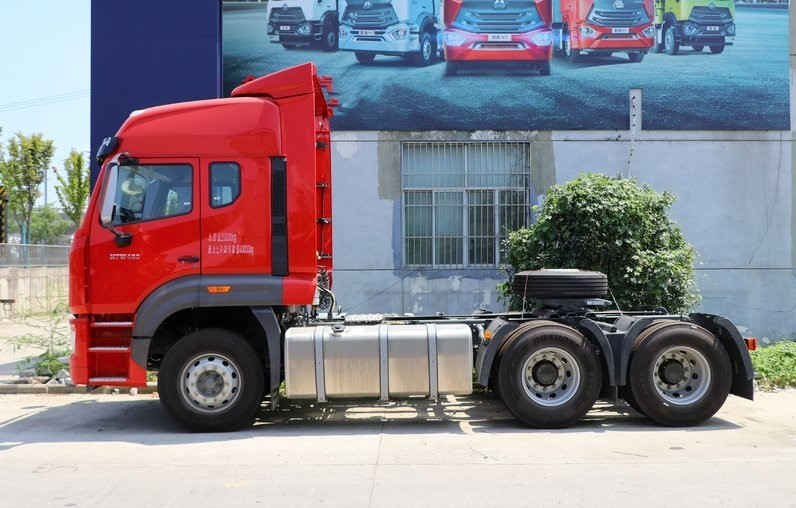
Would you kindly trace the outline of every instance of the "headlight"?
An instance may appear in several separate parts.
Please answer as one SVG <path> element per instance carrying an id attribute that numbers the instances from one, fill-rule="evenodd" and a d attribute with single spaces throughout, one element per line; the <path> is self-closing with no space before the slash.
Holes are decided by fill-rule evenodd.
<path id="1" fill-rule="evenodd" d="M 267 26 L 267 33 L 268 35 L 272 35 L 275 33 L 275 29 L 273 25 L 269 24 Z"/>
<path id="2" fill-rule="evenodd" d="M 690 35 L 695 35 L 698 33 L 698 29 L 694 26 L 689 24 L 685 24 L 683 27 L 683 31 L 685 35 L 692 36 Z"/>
<path id="3" fill-rule="evenodd" d="M 579 30 L 580 36 L 584 38 L 590 38 L 594 37 L 597 33 L 593 28 L 586 26 L 582 26 Z"/>
<path id="4" fill-rule="evenodd" d="M 549 46 L 552 42 L 552 32 L 547 31 L 536 34 L 532 37 L 532 41 L 538 46 Z"/>
<path id="5" fill-rule="evenodd" d="M 311 27 L 309 23 L 303 23 L 296 29 L 296 33 L 300 35 L 310 35 L 311 33 Z"/>
<path id="6" fill-rule="evenodd" d="M 444 34 L 444 42 L 446 46 L 455 47 L 461 46 L 466 41 L 465 37 L 455 32 L 447 31 Z"/>
<path id="7" fill-rule="evenodd" d="M 655 30 L 654 26 L 651 25 L 646 28 L 641 32 L 644 36 L 649 38 L 654 36 L 655 34 Z"/>
<path id="8" fill-rule="evenodd" d="M 405 40 L 409 31 L 405 28 L 399 28 L 389 32 L 388 36 L 392 39 L 396 41 L 401 40 Z"/>
<path id="9" fill-rule="evenodd" d="M 736 34 L 736 28 L 734 23 L 730 23 L 732 24 L 729 24 L 726 30 L 726 33 L 731 36 L 735 36 Z"/>
<path id="10" fill-rule="evenodd" d="M 339 38 L 341 39 L 345 39 L 349 37 L 349 33 L 346 27 L 341 25 L 339 28 Z"/>

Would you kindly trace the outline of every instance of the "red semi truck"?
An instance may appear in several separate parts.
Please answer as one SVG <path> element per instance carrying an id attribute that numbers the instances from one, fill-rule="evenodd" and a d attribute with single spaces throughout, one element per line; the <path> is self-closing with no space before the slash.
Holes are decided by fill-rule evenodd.
<path id="1" fill-rule="evenodd" d="M 446 65 L 446 75 L 456 75 L 460 67 L 470 64 L 507 63 L 524 64 L 537 68 L 542 76 L 550 75 L 550 61 L 552 57 L 551 0 L 444 0 L 443 13 L 445 28 L 443 36 Z"/>
<path id="2" fill-rule="evenodd" d="M 655 35 L 653 0 L 553 0 L 553 25 L 555 46 L 559 54 L 573 63 L 582 55 L 609 56 L 615 52 L 627 53 L 630 62 L 641 62 L 644 56 L 654 45 Z"/>
<path id="3" fill-rule="evenodd" d="M 555 428 L 570 425 L 586 414 L 599 396 L 616 401 L 622 398 L 657 423 L 676 426 L 693 425 L 713 416 L 730 393 L 751 399 L 753 374 L 747 347 L 736 327 L 725 318 L 708 314 L 625 313 L 599 310 L 608 287 L 604 275 L 596 272 L 545 270 L 515 274 L 515 291 L 538 302 L 532 312 L 465 316 L 327 315 L 317 312 L 320 296 L 329 295 L 332 265 L 330 111 L 314 66 L 308 63 L 248 82 L 235 89 L 230 98 L 167 105 L 136 112 L 97 151 L 102 168 L 81 227 L 76 232 L 70 256 L 70 305 L 74 338 L 71 375 L 80 385 L 145 386 L 148 371 L 158 371 L 158 392 L 164 409 L 187 430 L 223 432 L 252 423 L 266 400 L 275 409 L 284 382 L 284 397 L 320 401 L 357 398 L 379 399 L 471 393 L 474 383 L 493 389 L 519 419 L 534 427 Z"/>

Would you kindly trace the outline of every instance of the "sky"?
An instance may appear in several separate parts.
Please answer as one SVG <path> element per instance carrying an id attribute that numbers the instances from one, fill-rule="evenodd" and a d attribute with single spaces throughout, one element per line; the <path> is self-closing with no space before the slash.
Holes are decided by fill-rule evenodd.
<path id="1" fill-rule="evenodd" d="M 90 147 L 90 0 L 0 0 L 0 94 L 0 143 L 5 148 L 8 140 L 18 132 L 27 135 L 40 132 L 47 139 L 53 140 L 56 148 L 51 165 L 61 169 L 71 149 L 82 151 L 87 155 Z M 51 170 L 48 176 L 47 203 L 60 207 L 54 189 L 55 177 Z M 45 204 L 43 195 L 38 204 Z"/>

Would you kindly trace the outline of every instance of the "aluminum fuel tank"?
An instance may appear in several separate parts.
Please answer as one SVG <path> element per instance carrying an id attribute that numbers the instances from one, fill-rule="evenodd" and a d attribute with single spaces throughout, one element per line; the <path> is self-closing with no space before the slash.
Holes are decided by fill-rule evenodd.
<path id="1" fill-rule="evenodd" d="M 371 397 L 386 400 L 390 398 L 423 395 L 433 397 L 450 394 L 459 395 L 472 393 L 473 352 L 471 327 L 464 324 L 397 324 L 351 325 L 337 324 L 323 326 L 290 328 L 285 335 L 286 396 L 290 398 L 309 398 L 321 401 L 331 398 Z"/>

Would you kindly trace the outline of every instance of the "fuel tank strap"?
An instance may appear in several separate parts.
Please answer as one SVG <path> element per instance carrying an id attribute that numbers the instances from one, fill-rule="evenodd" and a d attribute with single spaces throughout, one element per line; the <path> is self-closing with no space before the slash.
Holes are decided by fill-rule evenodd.
<path id="1" fill-rule="evenodd" d="M 438 383 L 437 345 L 437 331 L 436 324 L 431 323 L 426 324 L 428 340 L 429 379 L 429 398 L 434 400 L 438 399 L 438 394 L 439 390 Z"/>

